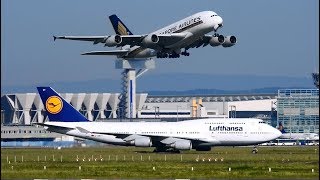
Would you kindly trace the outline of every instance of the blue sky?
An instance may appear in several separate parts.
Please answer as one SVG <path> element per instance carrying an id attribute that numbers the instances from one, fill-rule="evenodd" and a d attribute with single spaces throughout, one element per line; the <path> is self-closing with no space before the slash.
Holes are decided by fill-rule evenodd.
<path id="1" fill-rule="evenodd" d="M 218 33 L 225 35 L 235 35 L 238 39 L 238 44 L 231 48 L 215 47 L 210 46 L 190 50 L 191 56 L 178 59 L 158 59 L 156 63 L 156 69 L 150 71 L 146 74 L 186 73 L 241 75 L 272 76 L 309 77 L 311 72 L 318 70 L 319 58 L 319 0 L 240 0 L 223 0 L 219 1 L 207 0 L 193 0 L 175 1 L 169 0 L 155 1 L 136 0 L 132 1 L 100 0 L 54 0 L 2 0 L 1 5 L 1 69 L 1 85 L 29 85 L 61 81 L 67 82 L 100 79 L 105 78 L 118 79 L 121 71 L 114 68 L 114 57 L 104 56 L 81 56 L 80 54 L 87 51 L 112 49 L 86 42 L 68 41 L 61 40 L 54 42 L 51 35 L 96 35 L 115 34 L 107 16 L 116 13 L 134 34 L 146 34 L 199 11 L 212 10 L 219 14 L 224 19 L 224 26 Z"/>

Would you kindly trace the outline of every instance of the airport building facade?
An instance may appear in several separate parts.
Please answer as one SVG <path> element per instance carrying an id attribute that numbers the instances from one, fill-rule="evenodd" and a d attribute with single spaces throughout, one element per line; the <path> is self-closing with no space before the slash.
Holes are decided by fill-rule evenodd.
<path id="1" fill-rule="evenodd" d="M 183 96 L 154 96 L 146 94 L 137 94 L 136 101 L 136 117 L 142 119 L 163 119 L 182 120 L 188 118 L 204 118 L 208 117 L 215 118 L 243 117 L 244 118 L 250 117 L 252 118 L 257 117 L 270 121 L 271 110 L 275 108 L 276 100 L 276 94 L 222 95 L 205 95 Z M 35 93 L 27 93 L 23 94 L 9 94 L 1 97 L 1 125 L 30 125 L 33 123 L 42 123 L 48 120 L 45 110 L 39 95 Z M 79 111 L 91 121 L 108 121 L 123 118 L 119 116 L 122 109 L 118 106 L 120 93 L 62 93 L 61 96 L 76 109 Z"/>
<path id="2" fill-rule="evenodd" d="M 286 132 L 299 133 L 319 133 L 319 89 L 284 89 L 278 90 L 277 105 L 277 111 L 278 123 L 281 122 L 284 127 Z"/>

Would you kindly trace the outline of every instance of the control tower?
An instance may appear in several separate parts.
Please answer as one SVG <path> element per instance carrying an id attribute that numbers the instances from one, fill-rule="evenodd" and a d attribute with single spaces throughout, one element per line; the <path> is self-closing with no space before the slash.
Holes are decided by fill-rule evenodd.
<path id="1" fill-rule="evenodd" d="M 115 65 L 116 69 L 123 69 L 122 76 L 121 81 L 122 79 L 122 84 L 121 94 L 119 97 L 120 100 L 118 109 L 119 113 L 119 118 L 136 118 L 136 79 L 148 70 L 150 69 L 154 69 L 155 67 L 155 63 L 154 59 L 150 58 L 151 59 L 139 59 L 131 60 L 119 59 L 115 61 Z"/>

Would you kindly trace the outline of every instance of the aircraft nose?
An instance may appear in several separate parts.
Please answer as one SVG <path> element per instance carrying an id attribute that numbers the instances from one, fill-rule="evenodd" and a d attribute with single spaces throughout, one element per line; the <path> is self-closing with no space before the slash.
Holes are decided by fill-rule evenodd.
<path id="1" fill-rule="evenodd" d="M 217 31 L 217 29 L 223 26 L 223 21 L 221 17 L 219 16 L 215 16 L 215 20 L 214 18 L 215 23 L 214 30 Z"/>
<path id="2" fill-rule="evenodd" d="M 279 129 L 274 128 L 274 132 L 275 138 L 274 139 L 278 138 L 282 135 L 281 131 L 277 130 Z"/>
<path id="3" fill-rule="evenodd" d="M 219 16 L 216 17 L 217 19 L 218 24 L 222 24 L 223 23 L 223 19 Z"/>

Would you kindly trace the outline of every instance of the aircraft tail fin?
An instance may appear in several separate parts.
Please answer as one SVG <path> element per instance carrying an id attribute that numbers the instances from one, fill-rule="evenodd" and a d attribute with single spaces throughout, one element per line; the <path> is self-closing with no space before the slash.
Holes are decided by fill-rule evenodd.
<path id="1" fill-rule="evenodd" d="M 63 99 L 55 90 L 50 87 L 37 87 L 37 89 L 41 98 L 50 121 L 69 122 L 83 122 L 90 121 L 83 116 L 83 115 Z"/>
<path id="2" fill-rule="evenodd" d="M 284 125 L 283 127 L 282 122 L 279 122 L 278 130 L 282 133 L 283 133 L 283 134 L 287 132 L 284 130 Z"/>
<path id="3" fill-rule="evenodd" d="M 110 16 L 109 17 L 109 18 L 116 33 L 116 34 L 121 35 L 133 35 L 132 33 L 120 19 L 114 14 Z"/>

